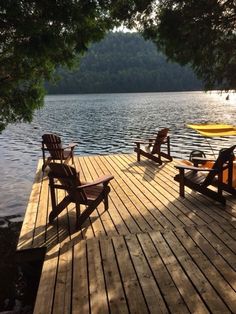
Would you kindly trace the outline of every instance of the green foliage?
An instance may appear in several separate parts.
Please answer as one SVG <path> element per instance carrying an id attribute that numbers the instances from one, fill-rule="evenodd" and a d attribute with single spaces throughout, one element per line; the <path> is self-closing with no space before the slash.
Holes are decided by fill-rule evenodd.
<path id="1" fill-rule="evenodd" d="M 4 1 L 0 1 L 0 50 L 1 50 L 0 61 L 0 130 L 4 128 L 9 122 L 27 121 L 31 121 L 34 109 L 43 105 L 43 94 L 42 83 L 44 79 L 51 79 L 55 68 L 61 66 L 72 67 L 78 55 L 85 52 L 90 42 L 98 41 L 103 37 L 107 30 L 113 29 L 120 21 L 120 11 L 125 12 L 124 7 L 128 7 L 129 10 L 122 16 L 124 21 L 135 9 L 142 8 L 141 1 L 89 0 L 13 0 L 8 0 Z M 148 1 L 142 2 L 146 5 Z"/>
<path id="2" fill-rule="evenodd" d="M 8 0 L 0 2 L 0 132 L 8 123 L 22 121 L 31 121 L 35 109 L 43 105 L 43 92 L 42 81 L 53 79 L 53 75 L 56 68 L 63 67 L 71 68 L 77 61 L 79 56 L 87 50 L 89 43 L 101 40 L 108 31 L 119 25 L 134 26 L 142 30 L 145 37 L 154 41 L 170 59 L 182 64 L 190 64 L 199 77 L 203 79 L 207 88 L 236 89 L 236 83 L 236 31 L 236 9 L 235 0 L 191 0 L 185 1 L 165 0 L 44 0 Z M 116 75 L 109 80 L 118 84 L 117 77 L 123 73 L 125 77 L 122 83 L 124 88 L 136 78 L 135 83 L 137 87 L 143 84 L 139 68 L 128 70 L 122 69 L 115 71 Z M 154 83 L 156 79 L 153 71 L 147 71 L 153 78 Z M 95 83 L 95 90 L 102 89 Z M 113 91 L 112 86 L 106 91 Z M 107 79 L 106 72 L 103 79 Z M 85 80 L 89 78 L 88 72 Z M 133 92 L 138 89 L 133 87 Z M 150 90 L 150 82 L 147 86 Z M 139 61 L 145 63 L 144 59 Z"/>
<path id="3" fill-rule="evenodd" d="M 146 38 L 153 40 L 156 44 L 169 58 L 183 65 L 190 64 L 199 78 L 203 79 L 206 89 L 218 88 L 223 89 L 236 89 L 236 23 L 236 5 L 235 0 L 207 0 L 183 0 L 179 1 L 169 0 L 161 0 L 153 9 L 152 15 L 145 15 L 140 26 Z"/>
<path id="4" fill-rule="evenodd" d="M 154 44 L 149 41 L 145 41 L 138 33 L 109 33 L 101 42 L 93 44 L 80 62 L 80 66 L 78 70 L 71 72 L 60 69 L 57 73 L 61 76 L 61 80 L 55 85 L 47 84 L 48 93 L 103 93 L 126 92 L 151 92 L 160 91 L 193 90 L 200 90 L 202 86 L 193 73 L 188 67 L 182 67 L 176 64 L 166 62 L 165 56 L 158 52 Z"/>

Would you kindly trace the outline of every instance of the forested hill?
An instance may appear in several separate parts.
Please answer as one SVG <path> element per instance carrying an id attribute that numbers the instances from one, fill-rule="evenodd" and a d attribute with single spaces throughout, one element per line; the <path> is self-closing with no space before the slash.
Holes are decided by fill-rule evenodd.
<path id="1" fill-rule="evenodd" d="M 182 67 L 173 63 L 168 63 L 163 55 L 159 53 L 153 43 L 145 40 L 137 33 L 109 33 L 105 39 L 98 43 L 93 44 L 88 51 L 83 57 L 80 63 L 80 68 L 74 72 L 70 72 L 62 70 L 58 71 L 62 79 L 55 85 L 45 84 L 49 94 L 82 93 L 104 93 L 127 92 L 148 92 L 198 90 L 202 89 L 202 85 L 189 67 Z"/>

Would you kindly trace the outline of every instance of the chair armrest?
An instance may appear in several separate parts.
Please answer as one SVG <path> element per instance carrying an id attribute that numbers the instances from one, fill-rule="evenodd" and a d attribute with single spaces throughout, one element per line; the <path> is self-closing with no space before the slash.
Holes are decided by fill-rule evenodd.
<path id="1" fill-rule="evenodd" d="M 201 161 L 201 163 L 209 161 L 215 162 L 215 159 L 210 159 L 202 157 L 192 157 L 192 161 L 195 161 L 200 163 Z"/>
<path id="2" fill-rule="evenodd" d="M 201 167 L 211 168 L 213 165 L 215 161 L 214 159 L 210 159 L 203 157 L 193 157 L 192 160 L 193 166 L 196 167 L 200 166 Z"/>
<path id="3" fill-rule="evenodd" d="M 48 148 L 50 149 L 46 148 L 42 148 L 43 151 L 62 151 L 65 149 L 63 148 Z"/>
<path id="4" fill-rule="evenodd" d="M 139 140 L 141 141 L 136 141 L 133 143 L 138 144 L 150 144 L 150 142 L 146 140 L 147 141 L 143 141 Z"/>
<path id="5" fill-rule="evenodd" d="M 108 184 L 110 180 L 111 180 L 115 177 L 111 175 L 106 175 L 102 177 L 101 177 L 94 181 L 90 183 L 87 183 L 83 185 L 77 187 L 77 189 L 83 189 L 89 187 L 95 186 L 101 184 Z"/>
<path id="6" fill-rule="evenodd" d="M 147 139 L 150 141 L 154 141 L 162 143 L 167 143 L 165 142 L 169 140 L 169 136 L 165 136 L 167 137 L 164 137 L 160 138 L 162 137 L 158 138 L 159 137 L 152 138 Z"/>
<path id="7" fill-rule="evenodd" d="M 181 169 L 187 170 L 202 171 L 214 172 L 217 170 L 215 169 L 204 168 L 200 167 L 202 168 L 192 166 L 182 165 L 176 165 L 175 167 L 180 170 Z"/>
<path id="8" fill-rule="evenodd" d="M 139 144 L 153 144 L 153 142 L 157 141 L 162 143 L 163 142 L 167 142 L 165 141 L 169 140 L 169 136 L 166 136 L 166 137 L 158 139 L 157 137 L 153 138 L 155 137 L 151 138 L 147 138 L 146 140 L 139 140 L 133 142 L 138 145 Z"/>
<path id="9" fill-rule="evenodd" d="M 153 140 L 154 141 L 160 139 L 165 139 L 169 138 L 169 135 L 168 135 L 164 137 L 159 137 L 155 136 L 157 137 L 151 137 L 147 139 L 149 140 Z"/>
<path id="10" fill-rule="evenodd" d="M 65 147 L 62 148 L 65 149 L 72 149 L 72 151 L 75 147 L 75 146 L 79 145 L 75 143 L 71 143 L 69 144 Z"/>

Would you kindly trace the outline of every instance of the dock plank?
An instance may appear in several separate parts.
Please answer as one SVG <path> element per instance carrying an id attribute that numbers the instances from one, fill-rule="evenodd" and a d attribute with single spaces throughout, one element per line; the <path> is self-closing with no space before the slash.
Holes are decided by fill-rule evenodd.
<path id="1" fill-rule="evenodd" d="M 35 222 L 34 233 L 32 246 L 35 247 L 39 247 L 43 245 L 45 243 L 46 239 L 46 234 L 47 218 L 47 214 L 44 214 L 48 212 L 48 191 L 49 193 L 48 186 L 48 181 L 44 176 L 42 179 L 41 193 L 40 194 L 38 210 L 37 216 Z"/>
<path id="2" fill-rule="evenodd" d="M 72 257 L 72 252 L 71 248 L 68 247 L 64 248 L 61 247 L 59 251 L 59 256 L 58 267 L 57 276 L 55 284 L 55 293 L 54 297 L 53 312 L 51 312 L 55 314 L 58 313 L 66 313 L 64 314 L 70 313 L 70 309 L 71 305 L 70 301 L 70 297 L 68 299 L 68 295 L 70 296 L 71 287 L 71 283 Z"/>
<path id="3" fill-rule="evenodd" d="M 197 207 L 195 203 L 192 203 L 188 201 L 188 199 L 179 197 L 179 188 L 177 183 L 173 181 L 173 177 L 172 176 L 168 176 L 168 171 L 167 173 L 166 168 L 168 167 L 167 163 L 162 169 L 162 171 L 159 171 L 156 175 L 155 170 L 156 172 L 156 165 L 151 162 L 149 162 L 148 167 L 142 166 L 148 162 L 139 163 L 140 173 L 141 175 L 143 171 L 143 167 L 145 167 L 145 171 L 147 175 L 153 179 L 154 184 L 156 183 L 164 189 L 164 191 L 168 191 L 168 200 L 178 205 L 178 207 L 182 208 L 182 210 L 184 209 L 186 213 L 199 216 L 205 222 L 203 223 L 208 223 L 212 222 L 212 218 L 209 215 L 202 211 L 199 211 L 199 207 Z M 135 162 L 134 156 L 133 155 L 129 155 L 128 154 L 127 159 L 128 157 L 130 162 Z"/>
<path id="4" fill-rule="evenodd" d="M 149 264 L 151 270 L 159 288 L 162 294 L 171 313 L 180 313 L 178 314 L 190 313 L 186 305 L 168 271 L 166 266 L 161 258 L 154 245 L 149 235 L 147 234 L 138 234 L 137 236 L 143 251 Z"/>
<path id="5" fill-rule="evenodd" d="M 73 275 L 72 298 L 72 313 L 77 314 L 79 309 L 81 314 L 86 314 L 90 312 L 89 298 L 88 287 L 89 287 L 87 275 L 88 271 L 87 266 L 87 248 L 86 241 L 81 240 L 74 245 L 73 252 Z"/>
<path id="6" fill-rule="evenodd" d="M 52 313 L 53 309 L 54 296 L 55 292 L 54 290 L 55 288 L 55 284 L 57 276 L 59 257 L 59 245 L 57 245 L 49 252 L 47 254 L 43 264 L 42 273 L 40 280 L 34 309 L 34 313 L 43 314 L 48 313 Z M 45 296 L 47 296 L 47 300 L 45 303 Z"/>
<path id="7" fill-rule="evenodd" d="M 161 194 L 159 188 L 158 190 L 154 188 L 153 187 L 150 183 L 145 180 L 141 179 L 136 172 L 137 170 L 128 174 L 132 184 L 138 187 L 139 191 L 142 191 L 145 196 L 145 198 L 148 198 L 151 202 L 153 204 L 154 208 L 158 208 L 160 210 L 161 214 L 168 218 L 175 227 L 182 227 L 185 225 L 189 225 L 193 224 L 186 216 L 182 215 L 182 214 L 174 204 L 170 202 L 169 201 L 166 197 Z M 119 159 L 121 170 L 125 171 L 125 165 L 121 158 L 119 158 Z"/>
<path id="8" fill-rule="evenodd" d="M 208 226 L 200 226 L 202 227 L 196 226 L 197 230 L 207 239 L 218 253 L 224 257 L 229 265 L 236 271 L 236 262 L 235 255 L 230 249 L 227 245 L 227 243 L 225 243 L 219 238 L 210 230 L 206 227 Z"/>
<path id="9" fill-rule="evenodd" d="M 184 225 L 191 225 L 195 223 L 199 224 L 203 224 L 206 222 L 200 218 L 185 206 L 179 201 L 177 195 L 172 196 L 171 190 L 168 185 L 164 184 L 164 187 L 162 181 L 157 179 L 160 171 L 151 175 L 149 171 L 145 169 L 145 174 L 146 178 L 143 181 L 148 190 L 152 193 L 156 195 L 157 191 L 156 184 L 158 184 L 158 198 L 162 201 L 165 206 L 168 206 L 169 210 L 171 210 L 173 214 L 177 216 L 179 220 L 181 220 Z M 140 168 L 138 162 L 134 162 L 132 168 L 135 169 L 135 177 L 139 178 L 143 178 L 143 169 Z M 126 162 L 130 160 L 125 155 L 121 158 Z M 165 165 L 162 165 L 162 168 L 165 168 Z"/>
<path id="10" fill-rule="evenodd" d="M 120 201 L 119 196 L 116 191 L 119 186 L 117 182 L 117 177 L 115 176 L 113 180 L 110 182 L 111 190 L 109 197 L 109 208 L 108 213 L 110 217 L 113 224 L 114 228 L 113 232 L 117 234 L 125 234 L 129 233 L 129 230 L 125 222 L 125 217 L 124 212 L 119 208 L 124 208 L 123 203 Z M 114 170 L 106 167 L 106 166 L 99 157 L 100 156 L 97 156 L 93 157 L 93 162 L 96 167 L 99 171 L 100 175 L 105 175 L 111 172 L 108 171 L 111 171 L 112 175 L 115 175 Z M 110 235 L 110 233 L 107 234 Z M 125 213 L 126 215 L 126 210 Z"/>
<path id="11" fill-rule="evenodd" d="M 213 312 L 218 311 L 222 313 L 230 313 L 229 309 L 226 306 L 209 282 L 188 253 L 180 243 L 177 239 L 173 232 L 164 233 L 164 237 L 173 252 L 184 270 L 193 283 L 199 294 L 204 301 L 208 308 Z"/>
<path id="12" fill-rule="evenodd" d="M 39 208 L 39 201 L 42 183 L 42 174 L 41 170 L 42 164 L 42 160 L 40 160 L 37 166 L 35 178 L 33 183 L 32 190 L 30 195 L 29 200 L 25 214 L 25 215 L 21 230 L 17 247 L 18 250 L 27 249 L 32 247 L 34 233 L 35 231 L 35 221 L 36 221 Z"/>
<path id="13" fill-rule="evenodd" d="M 100 203 L 97 209 L 99 214 L 104 231 L 103 234 L 105 235 L 114 236 L 112 235 L 117 235 L 117 232 L 113 222 L 110 215 L 109 211 L 105 211 L 104 206 L 103 202 L 101 205 Z M 101 169 L 97 165 L 94 158 L 89 157 L 84 160 L 86 162 L 87 166 L 88 167 L 93 180 L 95 180 L 99 177 L 103 176 L 104 175 Z M 110 194 L 114 191 L 111 190 Z M 109 203 L 110 201 L 110 195 L 109 196 Z"/>
<path id="14" fill-rule="evenodd" d="M 169 312 L 164 301 L 159 288 L 154 278 L 144 255 L 136 237 L 132 236 L 126 236 L 125 238 L 130 254 L 133 264 L 141 286 L 148 308 L 151 314 L 156 311 L 159 313 L 167 313 Z"/>
<path id="15" fill-rule="evenodd" d="M 118 176 L 115 168 L 111 166 L 106 162 L 106 166 L 109 172 L 113 174 L 115 176 L 114 180 L 111 181 L 111 186 L 113 189 L 113 195 L 115 195 L 115 202 L 117 210 L 122 218 L 124 225 L 128 228 L 128 232 L 135 233 L 141 232 L 141 229 L 139 225 L 140 217 L 138 216 L 140 216 L 136 208 L 135 207 L 135 211 L 132 216 L 132 213 L 128 206 L 130 203 L 132 204 L 127 197 L 127 196 L 128 195 L 123 192 L 124 190 L 125 182 Z M 139 217 L 138 221 L 136 221 L 135 217 Z M 143 221 L 142 217 L 141 220 Z"/>
<path id="16" fill-rule="evenodd" d="M 96 237 L 103 236 L 107 235 L 106 234 L 106 232 L 104 228 L 100 214 L 103 210 L 103 204 L 100 204 L 96 210 L 91 213 L 90 218 L 93 222 L 92 225 L 93 231 Z M 92 166 L 86 162 L 84 157 L 81 157 L 80 160 L 80 165 L 85 177 L 86 177 L 86 181 L 91 182 L 95 180 L 96 176 L 94 176 L 94 174 L 90 166 Z"/>
<path id="17" fill-rule="evenodd" d="M 109 313 L 109 308 L 106 290 L 105 281 L 101 259 L 100 249 L 98 240 L 92 239 L 87 241 L 88 269 L 89 287 L 90 307 L 92 313 L 99 313 L 104 314 Z"/>
<path id="18" fill-rule="evenodd" d="M 103 266 L 107 292 L 110 310 L 111 313 L 129 313 L 128 304 L 127 306 L 126 298 L 123 287 L 118 267 L 114 250 L 113 244 L 111 239 L 101 239 L 100 242 L 101 251 L 102 259 Z"/>
<path id="19" fill-rule="evenodd" d="M 167 227 L 172 228 L 177 225 L 181 226 L 184 224 L 182 224 L 178 221 L 176 221 L 175 216 L 170 213 L 168 209 L 164 207 L 162 203 L 157 199 L 154 203 L 148 198 L 146 194 L 146 191 L 137 179 L 136 182 L 139 186 L 137 187 L 132 180 L 132 175 L 127 172 L 126 170 L 125 174 L 123 170 L 118 167 L 116 163 L 116 159 L 109 156 L 104 158 L 108 159 L 107 160 L 109 164 L 110 162 L 114 169 L 116 169 L 116 172 L 122 180 L 122 183 L 125 182 L 123 186 L 125 191 L 128 191 L 129 195 L 133 196 L 138 197 L 140 203 L 139 207 L 142 204 L 146 205 L 148 210 L 152 209 L 152 215 L 158 222 L 162 227 Z"/>
<path id="20" fill-rule="evenodd" d="M 228 305 L 229 309 L 233 312 L 236 308 L 236 303 L 235 292 L 232 288 L 224 279 L 218 271 L 212 264 L 208 259 L 195 244 L 194 242 L 188 235 L 184 230 L 178 230 L 174 232 L 178 239 L 196 264 L 197 266 L 217 292 L 223 301 Z M 218 305 L 216 309 L 219 309 Z"/>
<path id="21" fill-rule="evenodd" d="M 154 233 L 156 232 L 150 234 L 152 240 L 154 244 L 169 272 L 173 280 L 189 310 L 192 313 L 209 313 L 207 308 L 200 295 L 196 291 L 195 287 L 189 279 L 187 275 L 178 261 L 176 257 L 172 252 L 169 246 L 160 233 Z"/>
<path id="22" fill-rule="evenodd" d="M 202 251 L 207 257 L 209 260 L 217 269 L 222 275 L 226 281 L 230 284 L 232 288 L 236 291 L 236 273 L 230 266 L 222 256 L 215 251 L 213 247 L 202 235 L 196 228 L 187 228 L 186 231 L 191 237 Z"/>
<path id="23" fill-rule="evenodd" d="M 113 242 L 118 263 L 122 279 L 122 283 L 124 288 L 128 304 L 129 309 L 131 313 L 139 313 L 141 314 L 148 313 L 148 308 L 138 279 L 132 263 L 130 259 L 129 253 L 124 239 L 123 237 L 117 237 L 113 238 Z"/>
<path id="24" fill-rule="evenodd" d="M 42 176 L 41 167 L 43 161 L 39 161 L 17 248 L 22 249 L 31 249 L 39 247 L 47 247 L 34 310 L 34 314 L 43 313 L 151 313 L 235 313 L 236 303 L 236 201 L 233 196 L 227 196 L 227 205 L 223 206 L 205 197 L 186 188 L 186 198 L 179 197 L 179 185 L 173 179 L 177 171 L 175 166 L 179 161 L 165 162 L 160 166 L 151 161 L 142 159 L 138 164 L 135 154 L 116 154 L 100 156 L 79 156 L 75 158 L 76 169 L 80 171 L 81 181 L 91 181 L 108 173 L 114 174 L 114 179 L 110 182 L 109 209 L 105 213 L 102 203 L 98 207 L 79 229 L 76 228 L 75 204 L 71 204 L 49 225 L 48 216 L 51 209 L 51 202 L 48 183 L 47 171 Z M 64 197 L 64 191 L 59 191 L 57 195 L 58 201 Z"/>
<path id="25" fill-rule="evenodd" d="M 133 193 L 130 190 L 129 178 L 123 173 L 119 171 L 118 173 L 117 171 L 116 164 L 112 164 L 113 169 L 116 170 L 116 174 L 120 175 L 119 176 L 119 183 L 121 190 L 118 191 L 118 193 L 123 195 L 123 201 L 125 205 L 129 210 L 130 214 L 134 219 L 137 223 L 141 231 L 148 231 L 152 230 L 152 227 L 153 223 L 156 227 L 160 229 L 161 225 L 153 220 L 153 215 L 147 210 L 147 206 L 144 205 L 140 199 L 140 193 Z"/>

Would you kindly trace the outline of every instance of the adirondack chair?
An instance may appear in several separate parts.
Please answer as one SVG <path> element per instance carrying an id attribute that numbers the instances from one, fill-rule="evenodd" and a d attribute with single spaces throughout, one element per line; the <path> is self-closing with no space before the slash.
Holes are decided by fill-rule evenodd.
<path id="1" fill-rule="evenodd" d="M 211 198 L 224 204 L 227 202 L 222 192 L 226 191 L 230 193 L 235 194 L 235 190 L 232 185 L 233 173 L 233 164 L 234 156 L 233 152 L 236 146 L 236 145 L 220 151 L 217 159 L 213 163 L 211 168 L 182 165 L 177 165 L 176 167 L 180 172 L 174 178 L 175 181 L 179 182 L 179 190 L 180 196 L 185 197 L 185 185 L 191 189 L 201 193 Z M 216 186 L 216 190 L 213 190 L 209 187 L 212 185 Z M 226 171 L 227 173 L 227 179 L 223 176 Z"/>
<path id="2" fill-rule="evenodd" d="M 184 165 L 199 167 L 199 166 L 205 168 L 212 168 L 213 165 L 215 160 L 213 159 L 208 159 L 203 151 L 199 150 L 195 150 L 191 151 L 188 161 L 187 159 L 181 160 L 181 163 L 186 164 Z"/>
<path id="3" fill-rule="evenodd" d="M 140 161 L 140 157 L 141 155 L 154 161 L 160 164 L 161 166 L 162 162 L 161 157 L 163 157 L 171 161 L 172 161 L 172 157 L 170 155 L 170 139 L 168 135 L 169 128 L 165 128 L 158 131 L 156 137 L 150 138 L 144 141 L 142 140 L 135 141 L 136 146 L 134 150 L 137 154 L 137 161 Z M 161 145 L 166 145 L 167 151 L 168 152 L 163 152 L 161 149 Z"/>
<path id="4" fill-rule="evenodd" d="M 108 175 L 101 177 L 94 181 L 90 183 L 86 182 L 81 182 L 79 176 L 79 172 L 77 172 L 75 168 L 65 164 L 51 162 L 49 165 L 50 170 L 48 174 L 49 178 L 50 193 L 51 195 L 52 210 L 49 216 L 49 222 L 52 223 L 55 218 L 71 203 L 75 203 L 77 227 L 79 228 L 89 216 L 103 200 L 106 211 L 108 208 L 108 195 L 110 191 L 109 182 L 114 178 L 112 175 Z M 65 197 L 58 203 L 56 199 L 56 189 L 61 189 L 67 192 Z M 81 212 L 80 205 L 85 205 L 85 209 Z"/>
<path id="5" fill-rule="evenodd" d="M 73 154 L 74 149 L 77 144 L 70 144 L 66 147 L 62 147 L 62 143 L 60 137 L 54 134 L 44 134 L 42 137 L 42 144 L 43 162 L 42 171 L 46 170 L 45 169 L 52 160 L 54 161 L 59 160 L 62 162 L 68 163 L 71 158 L 74 165 L 74 152 Z M 50 154 L 47 157 L 46 154 Z"/>

